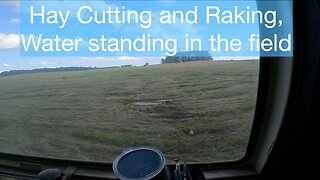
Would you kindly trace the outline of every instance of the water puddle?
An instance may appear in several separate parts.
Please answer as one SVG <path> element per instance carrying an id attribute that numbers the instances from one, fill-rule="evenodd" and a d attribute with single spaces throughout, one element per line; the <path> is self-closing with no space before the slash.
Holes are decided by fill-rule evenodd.
<path id="1" fill-rule="evenodd" d="M 132 104 L 139 106 L 155 106 L 160 104 L 156 102 L 155 102 L 135 102 Z"/>
<path id="2" fill-rule="evenodd" d="M 158 105 L 162 103 L 167 103 L 173 101 L 170 99 L 166 100 L 157 100 L 153 102 L 139 101 L 133 103 L 134 105 L 139 106 L 154 106 Z"/>

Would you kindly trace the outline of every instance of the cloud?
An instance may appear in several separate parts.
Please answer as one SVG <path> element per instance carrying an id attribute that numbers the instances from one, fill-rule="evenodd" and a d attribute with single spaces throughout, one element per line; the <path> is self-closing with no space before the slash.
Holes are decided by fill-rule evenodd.
<path id="1" fill-rule="evenodd" d="M 20 40 L 19 35 L 15 34 L 4 34 L 0 33 L 0 50 L 3 49 L 14 49 L 19 47 Z"/>
<path id="2" fill-rule="evenodd" d="M 129 56 L 117 56 L 113 57 L 81 57 L 80 60 L 83 61 L 91 62 L 94 61 L 128 61 L 132 60 L 130 61 L 139 60 L 135 57 Z"/>
<path id="3" fill-rule="evenodd" d="M 11 1 L 13 0 L 8 1 L 4 0 L 5 1 L 1 0 L 0 2 L 0 6 L 4 6 L 2 5 L 7 6 L 13 6 L 15 11 L 18 12 L 19 12 L 20 8 L 20 1 L 15 0 Z"/>
<path id="4" fill-rule="evenodd" d="M 29 62 L 27 63 L 33 67 L 33 68 L 37 67 L 35 68 L 41 67 L 41 68 L 45 67 L 47 68 L 51 68 L 55 67 L 56 62 L 54 62 L 56 61 L 51 59 L 50 61 L 50 58 L 46 58 L 44 59 L 38 59 L 35 61 Z"/>
<path id="5" fill-rule="evenodd" d="M 12 65 L 5 63 L 3 63 L 2 66 L 5 67 L 11 67 Z"/>
<path id="6" fill-rule="evenodd" d="M 259 59 L 258 55 L 257 57 L 253 56 L 213 56 L 213 59 L 216 60 L 255 60 Z"/>
<path id="7" fill-rule="evenodd" d="M 147 61 L 150 65 L 153 64 L 159 64 L 161 59 L 161 57 L 142 57 L 124 56 L 117 56 L 113 57 L 82 57 L 73 62 L 76 64 L 80 66 L 89 66 L 94 67 L 92 66 L 99 67 L 105 67 L 118 66 L 126 64 L 130 64 L 136 66 L 141 66 L 145 64 Z"/>
<path id="8" fill-rule="evenodd" d="M 12 18 L 11 20 L 10 18 L 10 23 L 12 24 L 16 24 L 20 23 L 20 19 L 16 18 Z"/>
<path id="9" fill-rule="evenodd" d="M 48 63 L 44 61 L 41 61 L 40 64 L 44 66 L 48 65 Z"/>
<path id="10" fill-rule="evenodd" d="M 4 1 L 0 1 L 0 5 L 8 5 L 15 6 L 19 6 L 19 1 L 5 0 Z"/>

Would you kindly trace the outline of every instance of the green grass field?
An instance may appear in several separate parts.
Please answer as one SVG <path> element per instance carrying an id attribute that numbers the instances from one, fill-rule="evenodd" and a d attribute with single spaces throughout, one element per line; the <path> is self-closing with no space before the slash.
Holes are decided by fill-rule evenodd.
<path id="1" fill-rule="evenodd" d="M 163 151 L 169 163 L 175 158 L 192 162 L 204 162 L 226 160 L 233 160 L 241 157 L 245 152 L 252 124 L 257 90 L 259 61 L 216 61 L 158 65 L 142 67 L 103 69 L 89 71 L 44 73 L 0 77 L 0 151 L 5 152 L 50 157 L 110 162 L 126 148 L 133 146 L 149 145 L 157 147 Z"/>

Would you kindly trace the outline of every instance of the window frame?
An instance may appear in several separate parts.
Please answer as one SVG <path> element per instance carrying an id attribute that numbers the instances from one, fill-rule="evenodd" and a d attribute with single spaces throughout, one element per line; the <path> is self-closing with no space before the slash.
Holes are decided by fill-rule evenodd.
<path id="1" fill-rule="evenodd" d="M 191 164 L 202 168 L 207 179 L 214 179 L 238 177 L 242 176 L 245 177 L 259 175 L 262 171 L 269 157 L 273 150 L 274 144 L 277 138 L 283 120 L 286 112 L 287 103 L 290 97 L 292 77 L 296 71 L 296 68 L 299 64 L 299 60 L 292 58 L 276 58 L 260 57 L 260 66 L 258 90 L 254 120 L 247 150 L 244 156 L 240 159 L 235 161 Z M 72 173 L 72 178 L 83 178 L 98 179 L 102 178 L 107 179 L 116 179 L 112 171 L 112 164 L 108 163 L 89 161 L 82 161 L 62 159 L 39 157 L 5 153 L 0 153 L 0 176 L 12 177 L 26 179 L 34 179 L 39 171 L 50 168 L 58 168 L 68 172 Z M 301 28 L 298 23 L 294 21 L 294 44 L 298 44 L 301 40 L 300 38 Z M 294 20 L 298 20 L 299 13 L 298 1 L 293 0 Z M 282 100 L 275 98 L 277 95 L 281 94 L 285 96 Z M 294 46 L 295 50 L 295 58 L 298 51 L 299 46 Z M 278 130 L 269 129 L 275 125 Z M 269 99 L 272 94 L 275 99 Z M 281 106 L 281 111 L 275 108 Z M 275 116 L 270 116 L 270 113 L 275 113 Z M 272 91 L 271 89 L 277 87 Z M 284 71 L 287 73 L 282 74 Z"/>
<path id="2" fill-rule="evenodd" d="M 260 148 L 258 147 L 269 146 L 268 151 L 270 150 L 278 132 L 271 132 L 268 128 L 263 128 L 263 124 L 275 123 L 269 118 L 265 118 L 266 114 L 267 105 L 278 103 L 276 100 L 272 102 L 268 102 L 269 99 L 270 87 L 275 84 L 281 84 L 288 81 L 291 77 L 289 72 L 286 77 L 271 77 L 276 74 L 281 76 L 281 68 L 287 68 L 288 72 L 292 67 L 291 60 L 281 60 L 278 58 L 262 58 L 260 60 L 260 68 L 258 89 L 256 107 L 252 129 L 246 153 L 243 157 L 237 160 L 233 161 L 206 163 L 194 163 L 189 165 L 201 167 L 207 179 L 216 179 L 229 177 L 250 176 L 259 174 L 262 170 L 263 165 L 266 161 L 268 155 L 266 155 L 265 148 Z M 72 177 L 77 178 L 95 178 L 116 179 L 112 171 L 112 164 L 110 163 L 87 161 L 70 160 L 64 159 L 39 157 L 5 153 L 0 153 L 0 175 L 10 176 L 13 177 L 34 178 L 42 170 L 53 168 L 57 168 L 65 171 L 71 168 L 76 168 L 76 171 L 72 172 Z M 266 136 L 269 140 L 261 144 L 257 142 Z M 279 91 L 284 91 L 288 94 L 288 87 L 284 90 L 280 88 Z M 278 121 L 282 118 L 275 118 L 274 120 Z M 279 115 L 282 116 L 284 112 L 280 112 Z M 283 82 L 278 82 L 280 78 Z M 275 69 L 278 73 L 274 73 Z M 260 134 L 264 131 L 264 135 Z M 6 163 L 10 166 L 5 166 Z M 171 167 L 174 165 L 167 165 Z"/>

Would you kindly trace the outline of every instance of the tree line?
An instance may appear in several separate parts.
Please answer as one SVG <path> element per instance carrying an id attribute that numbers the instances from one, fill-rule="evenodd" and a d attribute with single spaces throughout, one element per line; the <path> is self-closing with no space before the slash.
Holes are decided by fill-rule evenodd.
<path id="1" fill-rule="evenodd" d="M 81 71 L 97 69 L 98 68 L 92 67 L 60 67 L 56 68 L 43 68 L 39 69 L 25 70 L 17 70 L 5 71 L 1 73 L 0 72 L 0 76 L 7 76 L 14 75 L 27 74 L 36 73 L 53 72 L 57 72 L 74 71 Z"/>
<path id="2" fill-rule="evenodd" d="M 161 64 L 174 63 L 190 62 L 195 61 L 209 61 L 214 60 L 208 51 L 186 51 L 184 52 L 178 52 L 173 56 L 166 56 L 166 57 L 161 59 Z"/>

